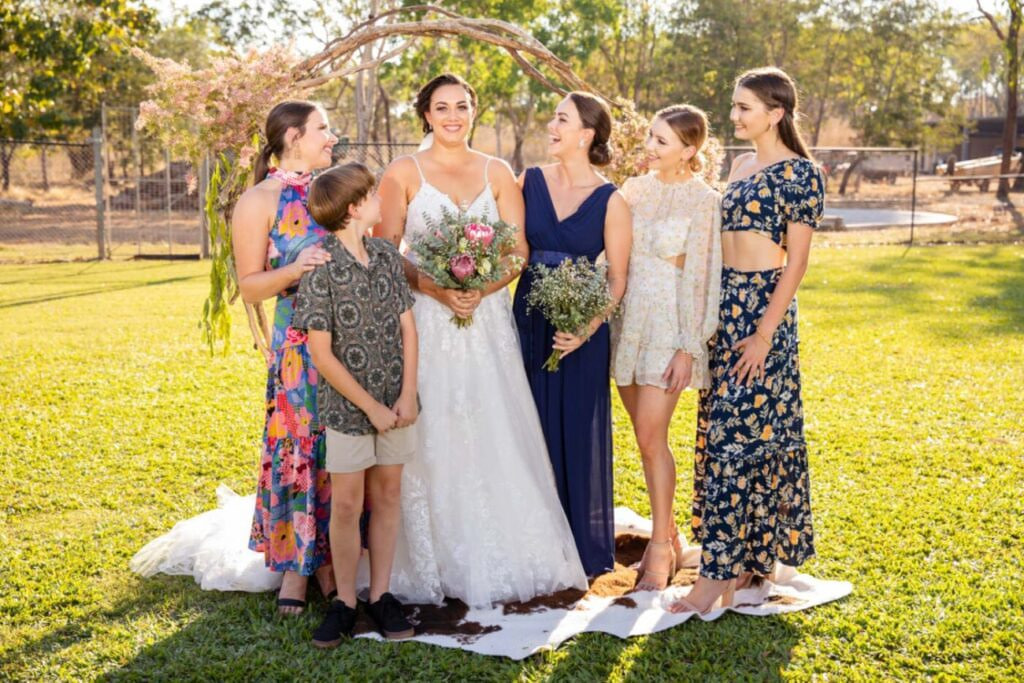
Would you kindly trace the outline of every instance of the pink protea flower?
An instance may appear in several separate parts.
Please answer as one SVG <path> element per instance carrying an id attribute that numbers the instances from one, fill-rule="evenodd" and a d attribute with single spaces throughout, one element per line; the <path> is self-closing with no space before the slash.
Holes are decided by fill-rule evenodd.
<path id="1" fill-rule="evenodd" d="M 464 232 L 465 237 L 472 242 L 476 242 L 481 244 L 485 247 L 489 247 L 495 236 L 493 227 L 485 224 L 471 223 L 465 227 Z"/>
<path id="2" fill-rule="evenodd" d="M 472 275 L 476 269 L 476 265 L 475 260 L 471 254 L 458 254 L 450 259 L 449 263 L 452 273 L 458 280 L 463 281 Z"/>

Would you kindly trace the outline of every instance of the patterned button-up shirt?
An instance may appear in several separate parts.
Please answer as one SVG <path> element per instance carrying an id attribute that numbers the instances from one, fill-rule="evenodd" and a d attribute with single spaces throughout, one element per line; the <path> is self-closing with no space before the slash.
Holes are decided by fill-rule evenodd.
<path id="1" fill-rule="evenodd" d="M 368 267 L 364 267 L 341 243 L 334 234 L 328 234 L 321 245 L 332 255 L 332 260 L 304 275 L 299 286 L 292 325 L 296 329 L 317 330 L 331 333 L 331 346 L 334 355 L 369 394 L 384 405 L 393 406 L 401 393 L 403 372 L 403 348 L 399 316 L 412 307 L 414 300 L 403 271 L 402 257 L 391 243 L 379 238 L 363 238 L 369 258 Z M 322 377 L 318 385 L 318 410 L 321 423 L 331 429 L 350 435 L 374 434 L 376 430 L 364 412 L 342 395 Z"/>

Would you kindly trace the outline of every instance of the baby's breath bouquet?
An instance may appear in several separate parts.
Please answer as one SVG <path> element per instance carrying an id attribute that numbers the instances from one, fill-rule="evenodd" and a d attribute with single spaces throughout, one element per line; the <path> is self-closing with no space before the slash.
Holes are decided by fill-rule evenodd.
<path id="1" fill-rule="evenodd" d="M 521 267 L 522 258 L 508 254 L 516 243 L 516 227 L 502 221 L 489 221 L 463 213 L 453 213 L 442 207 L 442 215 L 439 221 L 426 217 L 427 230 L 414 236 L 409 243 L 410 250 L 416 255 L 417 268 L 432 278 L 437 285 L 446 289 L 469 290 L 481 290 Z M 467 327 L 473 323 L 472 316 L 464 319 L 454 315 L 451 321 L 461 328 Z"/>
<path id="2" fill-rule="evenodd" d="M 528 310 L 538 309 L 549 323 L 559 331 L 583 337 L 589 324 L 595 317 L 607 312 L 613 301 L 606 282 L 607 265 L 595 265 L 582 257 L 574 261 L 566 257 L 557 267 L 551 268 L 543 264 L 533 264 L 534 279 L 526 300 Z M 554 350 L 543 365 L 547 371 L 557 371 L 562 355 L 562 351 Z"/>

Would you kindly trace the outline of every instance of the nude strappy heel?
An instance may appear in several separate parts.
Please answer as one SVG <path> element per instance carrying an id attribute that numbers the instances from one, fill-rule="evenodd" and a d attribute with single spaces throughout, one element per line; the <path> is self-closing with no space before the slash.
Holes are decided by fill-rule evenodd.
<path id="1" fill-rule="evenodd" d="M 649 541 L 641 562 L 643 568 L 640 577 L 635 585 L 634 590 L 641 591 L 654 590 L 659 591 L 665 589 L 671 581 L 677 566 L 677 559 L 672 540 L 660 541 L 662 542 Z M 653 546 L 667 546 L 670 554 L 669 571 L 654 571 L 647 568 L 647 551 Z"/>
<path id="2" fill-rule="evenodd" d="M 736 579 L 732 579 L 721 595 L 715 599 L 712 603 L 703 609 L 701 609 L 689 600 L 688 596 L 676 599 L 668 608 L 668 612 L 677 613 L 694 612 L 700 615 L 705 615 L 717 608 L 731 607 L 733 605 L 736 587 Z"/>

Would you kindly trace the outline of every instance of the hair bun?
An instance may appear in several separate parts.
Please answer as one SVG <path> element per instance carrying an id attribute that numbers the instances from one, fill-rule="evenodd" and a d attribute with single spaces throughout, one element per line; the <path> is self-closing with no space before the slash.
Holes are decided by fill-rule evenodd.
<path id="1" fill-rule="evenodd" d="M 598 142 L 594 142 L 591 146 L 588 152 L 588 157 L 591 164 L 595 166 L 604 166 L 609 164 L 613 156 L 611 146 L 607 140 Z"/>

